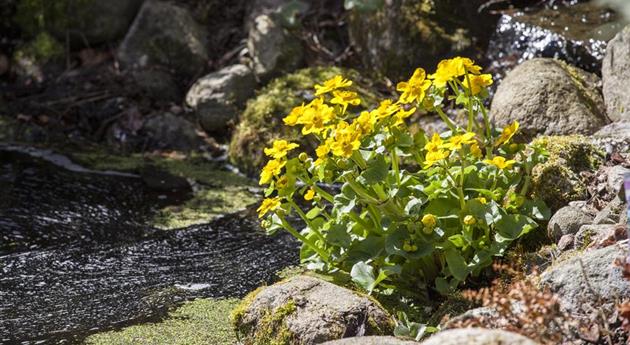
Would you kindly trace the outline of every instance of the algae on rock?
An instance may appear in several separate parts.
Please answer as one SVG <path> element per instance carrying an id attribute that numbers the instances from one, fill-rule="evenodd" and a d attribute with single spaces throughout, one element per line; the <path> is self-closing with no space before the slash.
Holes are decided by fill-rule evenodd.
<path id="1" fill-rule="evenodd" d="M 282 120 L 294 107 L 311 101 L 314 97 L 313 86 L 339 74 L 354 81 L 352 86 L 359 94 L 362 99 L 361 107 L 368 107 L 376 103 L 377 93 L 372 90 L 370 82 L 360 76 L 357 71 L 335 67 L 315 67 L 303 69 L 291 74 L 275 79 L 259 92 L 256 98 L 249 101 L 231 140 L 229 154 L 230 161 L 247 174 L 253 175 L 265 162 L 263 148 L 270 144 L 273 140 L 280 137 L 299 142 L 306 151 L 313 151 L 316 144 L 312 139 L 308 139 L 301 135 L 298 129 L 286 126 Z"/>
<path id="2" fill-rule="evenodd" d="M 532 174 L 532 185 L 534 195 L 544 200 L 554 212 L 572 201 L 588 199 L 587 181 L 580 174 L 584 172 L 595 172 L 599 166 L 603 163 L 604 153 L 594 145 L 585 136 L 575 136 L 543 136 L 533 141 L 532 145 L 540 146 L 548 152 L 549 156 L 547 161 L 534 167 Z"/>

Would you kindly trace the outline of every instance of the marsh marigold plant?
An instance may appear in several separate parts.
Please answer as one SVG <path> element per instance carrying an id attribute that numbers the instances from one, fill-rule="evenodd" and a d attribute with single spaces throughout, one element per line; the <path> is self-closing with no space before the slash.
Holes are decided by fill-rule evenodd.
<path id="1" fill-rule="evenodd" d="M 270 234 L 283 228 L 302 242 L 301 259 L 311 269 L 332 273 L 348 273 L 355 282 L 367 290 L 395 288 L 427 292 L 435 290 L 446 294 L 471 276 L 477 275 L 491 264 L 494 257 L 502 255 L 511 243 L 537 227 L 537 222 L 549 216 L 543 202 L 531 198 L 528 190 L 532 166 L 545 157 L 542 151 L 512 142 L 519 126 L 516 122 L 503 129 L 492 128 L 483 102 L 493 79 L 470 59 L 458 57 L 440 62 L 434 74 L 428 74 L 421 68 L 416 69 L 410 79 L 397 85 L 398 100 L 385 99 L 372 109 L 365 109 L 350 80 L 337 76 L 315 87 L 314 99 L 293 109 L 283 121 L 288 126 L 297 126 L 303 135 L 314 136 L 320 144 L 314 152 L 301 152 L 299 144 L 277 139 L 264 153 L 270 158 L 260 174 L 260 184 L 266 186 L 265 199 L 258 210 L 264 226 Z M 423 132 L 412 133 L 407 125 L 411 115 L 436 113 L 450 130 L 429 137 Z M 447 104 L 465 109 L 468 121 L 463 127 L 453 123 L 443 109 Z M 288 219 L 301 218 L 304 228 L 296 228 Z"/>

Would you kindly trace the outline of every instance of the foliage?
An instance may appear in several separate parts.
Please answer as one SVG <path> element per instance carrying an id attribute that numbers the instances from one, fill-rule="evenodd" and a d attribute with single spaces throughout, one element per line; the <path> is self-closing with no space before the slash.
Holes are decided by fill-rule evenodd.
<path id="1" fill-rule="evenodd" d="M 419 342 L 425 335 L 437 332 L 439 329 L 435 327 L 431 327 L 426 325 L 415 322 L 410 321 L 407 316 L 405 312 L 398 312 L 397 323 L 396 327 L 394 331 L 394 335 L 398 337 L 404 337 L 411 338 Z"/>
<path id="2" fill-rule="evenodd" d="M 531 172 L 534 165 L 545 157 L 539 149 L 510 142 L 519 127 L 517 122 L 498 132 L 491 128 L 483 102 L 492 79 L 469 59 L 457 57 L 440 63 L 436 72 L 428 77 L 423 69 L 418 68 L 410 79 L 397 85 L 400 96 L 397 101 L 383 100 L 376 109 L 360 111 L 361 101 L 352 89 L 352 81 L 337 76 L 315 87 L 315 98 L 309 103 L 295 107 L 283 120 L 289 126 L 301 126 L 301 134 L 313 137 L 320 143 L 313 158 L 305 152 L 295 154 L 298 144 L 279 139 L 263 152 L 271 159 L 261 171 L 260 185 L 269 185 L 258 213 L 269 233 L 283 228 L 302 242 L 301 259 L 310 269 L 349 273 L 354 282 L 368 291 L 393 288 L 427 292 L 433 288 L 444 294 L 490 265 L 494 256 L 501 256 L 511 243 L 538 226 L 536 221 L 547 219 L 549 213 L 543 202 L 528 197 Z M 422 131 L 412 136 L 405 120 L 416 112 L 436 112 L 449 127 L 450 131 L 428 138 Z M 467 128 L 461 128 L 452 122 L 442 110 L 446 101 L 466 109 L 468 116 Z M 294 213 L 307 225 L 299 231 L 286 219 Z M 305 212 L 296 203 L 302 197 L 310 205 Z M 334 196 L 330 191 L 335 188 L 340 188 Z"/>

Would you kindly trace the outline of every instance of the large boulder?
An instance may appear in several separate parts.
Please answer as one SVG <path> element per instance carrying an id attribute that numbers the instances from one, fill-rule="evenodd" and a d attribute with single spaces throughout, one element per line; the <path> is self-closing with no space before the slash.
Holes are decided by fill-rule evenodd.
<path id="1" fill-rule="evenodd" d="M 603 93 L 606 104 L 608 118 L 614 121 L 623 120 L 630 121 L 630 95 L 627 91 L 630 78 L 630 40 L 630 26 L 627 26 L 612 39 L 608 44 L 602 68 Z"/>
<path id="2" fill-rule="evenodd" d="M 167 149 L 185 151 L 189 151 L 199 149 L 203 144 L 203 140 L 197 134 L 196 129 L 194 124 L 182 117 L 167 112 L 153 115 L 148 117 L 145 121 L 141 130 L 146 134 L 148 142 L 146 148 L 153 149 Z"/>
<path id="3" fill-rule="evenodd" d="M 626 121 L 619 121 L 613 122 L 603 127 L 592 135 L 595 137 L 597 144 L 605 150 L 609 154 L 616 152 L 626 153 L 626 154 L 630 155 L 630 120 Z"/>
<path id="4" fill-rule="evenodd" d="M 520 140 L 529 140 L 540 134 L 548 135 L 591 134 L 609 122 L 605 113 L 604 103 L 598 87 L 600 81 L 597 76 L 553 59 L 539 58 L 526 61 L 508 73 L 503 81 L 499 85 L 491 105 L 491 116 L 498 127 L 504 127 L 515 121 L 520 122 Z"/>
<path id="5" fill-rule="evenodd" d="M 181 100 L 181 92 L 176 78 L 170 72 L 157 68 L 146 68 L 135 70 L 132 74 L 133 78 L 140 90 L 151 99 L 159 103 L 166 103 L 170 102 L 177 103 Z"/>
<path id="6" fill-rule="evenodd" d="M 129 27 L 142 3 L 142 0 L 110 0 L 106 1 L 92 0 L 75 1 L 71 0 L 59 0 L 55 1 L 19 1 L 15 18 L 24 32 L 32 34 L 43 29 L 51 33 L 58 39 L 65 42 L 67 36 L 73 45 L 91 45 L 111 42 L 123 37 Z"/>
<path id="7" fill-rule="evenodd" d="M 156 64 L 170 68 L 182 74 L 186 77 L 191 77 L 201 72 L 206 65 L 208 60 L 206 43 L 207 35 L 205 28 L 196 22 L 188 9 L 170 2 L 153 0 L 147 0 L 142 7 L 118 50 L 118 59 L 124 66 L 134 68 Z"/>
<path id="8" fill-rule="evenodd" d="M 535 195 L 545 201 L 550 208 L 555 211 L 567 205 L 572 201 L 586 200 L 588 196 L 588 182 L 582 173 L 595 173 L 604 160 L 604 153 L 588 139 L 582 136 L 544 136 L 535 140 L 532 144 L 544 148 L 549 154 L 547 161 L 534 167 L 532 171 L 532 190 Z"/>
<path id="9" fill-rule="evenodd" d="M 250 100 L 240 117 L 240 121 L 231 139 L 229 151 L 230 162 L 249 175 L 255 174 L 265 163 L 266 159 L 263 153 L 263 148 L 269 145 L 274 139 L 283 138 L 299 142 L 303 149 L 313 151 L 317 144 L 313 139 L 302 135 L 297 127 L 287 127 L 282 120 L 290 112 L 292 108 L 301 104 L 310 102 L 314 97 L 314 85 L 319 84 L 339 74 L 354 81 L 353 86 L 362 98 L 362 106 L 368 107 L 376 102 L 376 94 L 372 90 L 370 82 L 359 75 L 356 71 L 334 67 L 314 67 L 300 70 L 294 73 L 275 79 L 259 92 L 256 98 Z"/>
<path id="10" fill-rule="evenodd" d="M 303 63 L 303 57 L 304 53 L 301 41 L 284 27 L 274 14 L 262 14 L 255 18 L 253 26 L 250 29 L 247 45 L 252 62 L 252 68 L 257 77 L 265 81 L 277 76 L 283 73 L 290 72 L 300 67 Z"/>
<path id="11" fill-rule="evenodd" d="M 383 335 L 393 332 L 394 322 L 391 316 L 370 298 L 358 294 L 352 291 L 310 276 L 297 276 L 288 280 L 256 290 L 244 299 L 241 305 L 233 311 L 232 317 L 235 328 L 244 345 L 257 344 L 301 344 L 306 345 L 317 344 L 330 340 L 362 335 Z"/>
<path id="12" fill-rule="evenodd" d="M 461 344 L 474 345 L 537 345 L 538 343 L 524 336 L 511 332 L 495 329 L 467 328 L 465 329 L 453 329 L 440 332 L 420 344 L 425 345 L 459 345 Z"/>
<path id="13" fill-rule="evenodd" d="M 561 260 L 550 267 L 541 275 L 541 284 L 550 288 L 551 292 L 555 293 L 560 299 L 562 310 L 572 313 L 586 312 L 600 308 L 606 312 L 611 312 L 614 308 L 616 302 L 630 295 L 630 281 L 624 279 L 621 268 L 615 265 L 614 261 L 618 258 L 628 255 L 627 240 L 608 247 L 583 252 L 565 260 Z"/>
<path id="14" fill-rule="evenodd" d="M 395 81 L 407 79 L 416 67 L 422 67 L 431 71 L 441 58 L 456 55 L 472 56 L 477 45 L 483 46 L 489 35 L 494 19 L 484 11 L 480 13 L 477 9 L 486 1 L 478 0 L 467 1 L 453 0 L 429 1 L 405 0 L 386 1 L 380 8 L 365 10 L 357 7 L 351 11 L 348 24 L 351 44 L 366 67 Z"/>
<path id="15" fill-rule="evenodd" d="M 191 88 L 186 95 L 186 104 L 194 110 L 199 121 L 203 129 L 212 133 L 220 133 L 225 131 L 229 122 L 236 120 L 239 112 L 244 107 L 245 103 L 254 93 L 256 82 L 252 72 L 246 65 L 236 65 L 229 66 L 200 78 Z"/>

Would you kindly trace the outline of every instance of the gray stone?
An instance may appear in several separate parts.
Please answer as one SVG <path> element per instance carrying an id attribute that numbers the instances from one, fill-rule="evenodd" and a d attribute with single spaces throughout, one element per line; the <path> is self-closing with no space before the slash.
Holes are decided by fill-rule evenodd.
<path id="1" fill-rule="evenodd" d="M 600 211 L 596 215 L 592 223 L 597 225 L 604 224 L 616 224 L 619 222 L 621 213 L 625 211 L 625 204 L 623 204 L 619 198 L 616 198 L 611 201 Z"/>
<path id="2" fill-rule="evenodd" d="M 623 186 L 625 174 L 630 174 L 630 169 L 624 167 L 620 165 L 616 165 L 611 167 L 606 170 L 607 180 L 607 188 L 610 193 L 614 195 L 620 199 L 624 199 L 624 190 Z"/>
<path id="3" fill-rule="evenodd" d="M 630 26 L 626 26 L 623 30 L 616 35 L 608 44 L 602 67 L 603 93 L 606 104 L 608 117 L 614 121 L 625 120 L 630 121 L 630 95 L 628 92 L 628 82 L 630 79 L 630 49 Z"/>
<path id="4" fill-rule="evenodd" d="M 414 345 L 418 345 L 419 343 L 414 341 L 404 340 L 391 336 L 366 336 L 364 337 L 358 337 L 346 338 L 337 340 L 329 341 L 322 343 L 322 345 Z"/>
<path id="5" fill-rule="evenodd" d="M 630 153 L 630 121 L 616 121 L 618 122 L 613 122 L 603 127 L 595 133 L 593 135 L 593 141 L 599 146 L 608 154 L 612 154 L 613 152 Z"/>
<path id="6" fill-rule="evenodd" d="M 450 329 L 455 327 L 459 324 L 466 324 L 464 323 L 471 320 L 488 319 L 492 319 L 496 318 L 500 316 L 496 309 L 489 307 L 480 307 L 471 309 L 446 321 L 441 329 Z"/>
<path id="7" fill-rule="evenodd" d="M 255 18 L 254 24 L 250 30 L 247 45 L 252 62 L 252 68 L 257 77 L 265 81 L 284 73 L 293 71 L 300 67 L 303 63 L 303 48 L 300 40 L 285 28 L 275 19 L 273 15 L 267 15 L 263 14 Z"/>
<path id="8" fill-rule="evenodd" d="M 574 234 L 564 234 L 560 239 L 557 244 L 557 246 L 558 250 L 563 251 L 573 249 L 574 246 L 575 236 Z"/>
<path id="9" fill-rule="evenodd" d="M 246 65 L 236 65 L 229 66 L 200 78 L 191 88 L 186 95 L 186 104 L 194 110 L 201 125 L 206 131 L 215 133 L 224 132 L 229 122 L 236 120 L 240 111 L 244 106 L 247 99 L 254 95 L 256 83 L 253 73 Z"/>
<path id="10" fill-rule="evenodd" d="M 203 141 L 197 134 L 195 125 L 189 121 L 181 117 L 168 113 L 162 113 L 150 117 L 143 123 L 142 131 L 146 133 L 150 139 L 149 147 L 155 149 L 168 149 L 188 151 L 197 149 L 203 145 Z"/>
<path id="11" fill-rule="evenodd" d="M 505 78 L 500 84 L 492 101 L 491 110 L 491 116 L 498 127 L 504 127 L 515 121 L 520 123 L 520 140 L 530 140 L 537 135 L 591 134 L 608 123 L 605 111 L 603 100 L 598 87 L 600 81 L 597 76 L 566 64 L 558 60 L 539 58 L 526 61 L 507 74 Z"/>
<path id="12" fill-rule="evenodd" d="M 601 224 L 597 225 L 583 225 L 575 235 L 574 244 L 574 248 L 578 249 L 593 248 L 602 248 L 627 238 L 627 235 L 624 226 L 615 224 Z"/>
<path id="13" fill-rule="evenodd" d="M 560 299 L 562 309 L 570 313 L 578 313 L 587 311 L 591 308 L 602 308 L 606 312 L 612 311 L 617 301 L 630 296 L 630 281 L 624 279 L 620 268 L 615 265 L 614 261 L 619 257 L 627 255 L 627 240 L 604 248 L 590 250 L 578 254 L 565 260 L 557 262 L 547 269 L 541 276 L 541 284 L 550 288 L 551 292 L 555 293 Z"/>
<path id="14" fill-rule="evenodd" d="M 259 290 L 246 298 L 244 304 L 236 309 L 240 312 L 234 314 L 234 323 L 242 341 L 250 344 L 255 338 L 261 343 L 271 343 L 281 340 L 276 337 L 290 337 L 293 343 L 307 345 L 354 336 L 392 334 L 394 322 L 390 315 L 369 298 L 347 289 L 310 276 L 297 276 L 290 279 Z M 263 340 L 260 338 L 273 329 L 273 334 Z"/>
<path id="15" fill-rule="evenodd" d="M 453 329 L 440 332 L 420 344 L 426 345 L 460 345 L 464 344 L 469 345 L 537 345 L 538 343 L 524 336 L 511 332 L 495 329 L 467 328 L 465 329 Z"/>
<path id="16" fill-rule="evenodd" d="M 133 77 L 138 85 L 144 92 L 147 96 L 156 101 L 160 101 L 178 103 L 181 97 L 181 92 L 175 79 L 171 73 L 160 69 L 141 69 L 133 72 Z"/>
<path id="17" fill-rule="evenodd" d="M 550 218 L 547 228 L 548 234 L 550 238 L 557 242 L 563 235 L 574 234 L 579 230 L 582 225 L 592 223 L 594 217 L 583 210 L 579 208 L 571 206 L 566 206 L 560 209 Z"/>
<path id="18" fill-rule="evenodd" d="M 153 0 L 149 0 L 144 3 L 120 47 L 117 54 L 120 62 L 126 67 L 144 67 L 155 64 L 170 68 L 188 77 L 192 77 L 202 71 L 207 63 L 206 39 L 207 35 L 205 28 L 197 23 L 186 8 L 169 2 Z"/>

